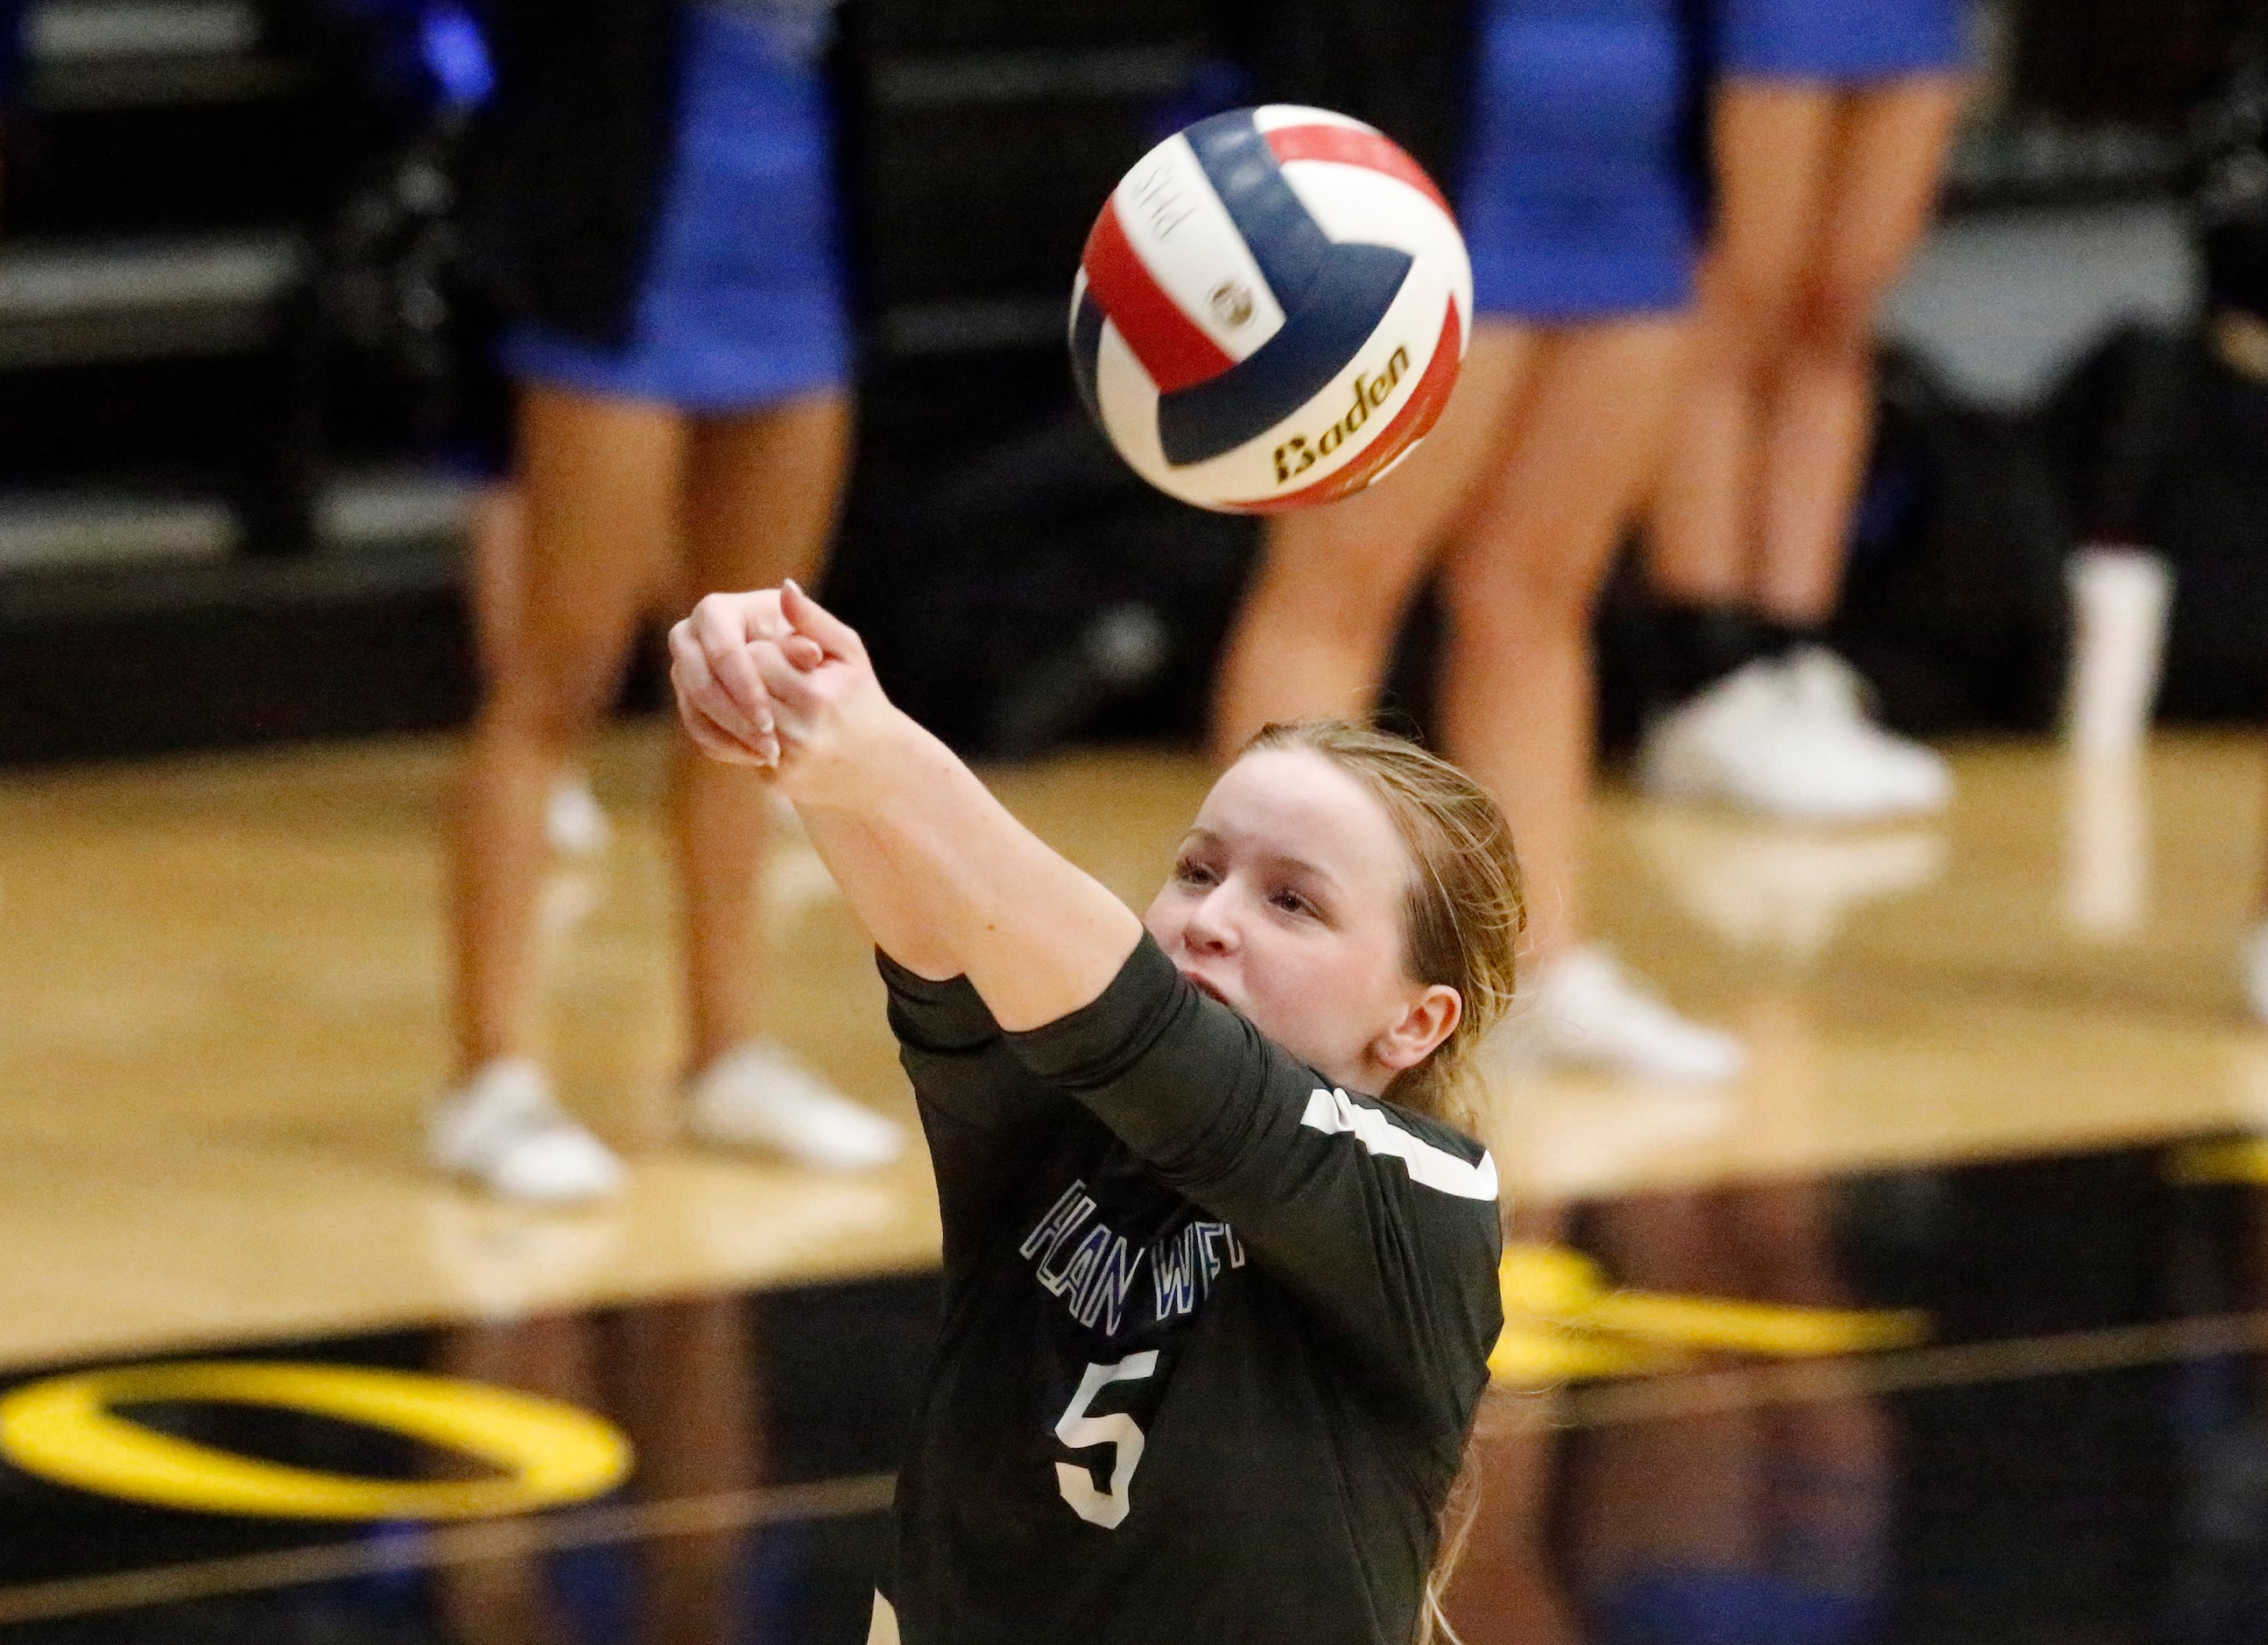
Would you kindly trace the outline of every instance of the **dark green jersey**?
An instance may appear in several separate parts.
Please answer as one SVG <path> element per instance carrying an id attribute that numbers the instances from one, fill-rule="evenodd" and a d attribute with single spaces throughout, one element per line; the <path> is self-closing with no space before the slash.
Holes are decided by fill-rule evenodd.
<path id="1" fill-rule="evenodd" d="M 943 1213 L 946 1320 L 899 1484 L 897 1568 L 885 1585 L 911 1645 L 1409 1645 L 1444 1502 L 1487 1376 L 1485 1361 L 1501 1325 L 1496 1272 L 1500 1243 L 1494 1163 L 1469 1137 L 1388 1104 L 1337 1089 L 1189 983 L 1146 936 L 1107 991 L 1089 1007 L 1030 1033 L 1003 1034 L 967 982 L 926 983 L 884 960 L 892 1016 L 931 1147 Z"/>

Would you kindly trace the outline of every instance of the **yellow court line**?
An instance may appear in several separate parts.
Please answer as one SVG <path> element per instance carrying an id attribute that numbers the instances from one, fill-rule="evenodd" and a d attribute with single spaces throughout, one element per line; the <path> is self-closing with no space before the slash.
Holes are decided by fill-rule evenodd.
<path id="1" fill-rule="evenodd" d="M 1498 1380 L 1518 1383 L 1653 1374 L 1675 1368 L 1691 1352 L 1737 1353 L 1768 1358 L 1813 1358 L 1876 1353 L 1916 1346 L 1927 1336 L 1927 1317 L 1915 1310 L 1843 1309 L 1615 1288 L 1594 1260 L 1565 1246 L 1523 1242 L 1505 1250 L 1498 1280 L 1506 1324 L 1490 1365 Z"/>
<path id="2" fill-rule="evenodd" d="M 2164 1170 L 2168 1179 L 2179 1185 L 2268 1184 L 2268 1139 L 2250 1137 L 2193 1143 L 2174 1150 L 2167 1158 Z"/>
<path id="3" fill-rule="evenodd" d="M 1646 1343 L 1619 1340 L 1534 1324 L 1507 1323 L 1487 1363 L 1492 1383 L 1515 1388 L 1543 1388 L 1574 1382 L 1665 1374 L 1690 1362 L 1684 1355 Z"/>
<path id="4" fill-rule="evenodd" d="M 552 1551 L 879 1512 L 891 1502 L 895 1476 L 876 1473 L 805 1484 L 425 1530 L 412 1535 L 195 1562 L 141 1571 L 0 1588 L 0 1627 L 389 1573 L 421 1570 Z M 2268 1348 L 2268 1312 L 2250 1312 L 1972 1345 L 1913 1349 L 1868 1359 L 1783 1362 L 1570 1390 L 1558 1420 L 1571 1427 L 1596 1427 L 1926 1389 L 2104 1371 Z"/>
<path id="5" fill-rule="evenodd" d="M 25 1472 L 100 1494 L 190 1511 L 300 1518 L 424 1520 L 482 1518 L 590 1501 L 618 1485 L 631 1469 L 631 1447 L 614 1425 L 568 1404 L 485 1383 L 389 1369 L 276 1361 L 206 1361 L 121 1367 L 51 1378 L 17 1388 L 0 1399 L 0 1454 Z M 121 1414 L 116 1407 L 161 1401 L 222 1402 L 301 1411 L 364 1424 L 476 1457 L 496 1467 L 500 1477 L 467 1480 L 390 1480 L 332 1474 L 261 1459 L 166 1435 Z"/>

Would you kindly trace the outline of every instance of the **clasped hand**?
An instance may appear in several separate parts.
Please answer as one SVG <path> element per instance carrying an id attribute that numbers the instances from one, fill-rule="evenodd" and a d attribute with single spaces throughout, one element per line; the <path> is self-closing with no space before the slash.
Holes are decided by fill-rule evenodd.
<path id="1" fill-rule="evenodd" d="M 790 580 L 777 590 L 706 595 L 670 632 L 671 677 L 686 733 L 706 755 L 723 762 L 754 767 L 777 780 L 798 801 L 823 801 L 834 795 L 861 734 L 891 712 L 858 636 Z"/>

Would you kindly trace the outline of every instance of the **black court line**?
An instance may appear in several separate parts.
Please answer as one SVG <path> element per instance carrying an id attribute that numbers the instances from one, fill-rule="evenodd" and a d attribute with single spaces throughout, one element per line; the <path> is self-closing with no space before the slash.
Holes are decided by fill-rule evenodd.
<path id="1" fill-rule="evenodd" d="M 370 1540 L 195 1561 L 132 1572 L 0 1588 L 0 1626 L 40 1621 L 573 1549 L 745 1529 L 774 1523 L 846 1518 L 887 1510 L 892 1501 L 895 1474 L 880 1472 L 794 1485 L 427 1529 L 409 1538 Z M 1555 1427 L 1587 1427 L 1666 1420 L 1768 1405 L 1811 1403 L 1926 1389 L 2088 1374 L 2268 1349 L 2268 1311 L 2254 1311 L 1867 1356 L 1674 1374 L 1567 1390 L 1551 1420 Z"/>
<path id="2" fill-rule="evenodd" d="M 1568 1390 L 1557 1416 L 1558 1425 L 1579 1427 L 1673 1420 L 1776 1405 L 1804 1404 L 1922 1390 L 2090 1374 L 2268 1350 L 2268 1311 L 2250 1311 L 2028 1338 L 1663 1376 Z"/>
<path id="3" fill-rule="evenodd" d="M 883 1472 L 800 1484 L 424 1529 L 408 1538 L 374 1539 L 196 1561 L 93 1577 L 72 1578 L 0 1589 L 0 1626 L 61 1619 L 123 1610 L 282 1589 L 344 1579 L 414 1572 L 531 1554 L 747 1529 L 769 1524 L 854 1517 L 887 1509 L 894 1495 L 895 1474 Z"/>

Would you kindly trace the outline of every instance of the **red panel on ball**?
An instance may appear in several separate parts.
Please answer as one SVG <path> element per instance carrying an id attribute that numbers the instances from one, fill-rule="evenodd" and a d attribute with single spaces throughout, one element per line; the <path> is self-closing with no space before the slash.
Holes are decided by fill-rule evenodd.
<path id="1" fill-rule="evenodd" d="M 1163 395 L 1206 382 L 1231 366 L 1234 361 L 1180 308 L 1155 280 L 1125 235 L 1114 198 L 1107 202 L 1090 234 L 1082 258 L 1089 290 Z"/>
<path id="2" fill-rule="evenodd" d="M 1450 206 L 1428 174 L 1394 143 L 1377 132 L 1330 124 L 1311 124 L 1285 127 L 1264 132 L 1267 143 L 1281 165 L 1300 160 L 1328 161 L 1361 166 L 1391 175 L 1424 193 L 1454 220 Z"/>

